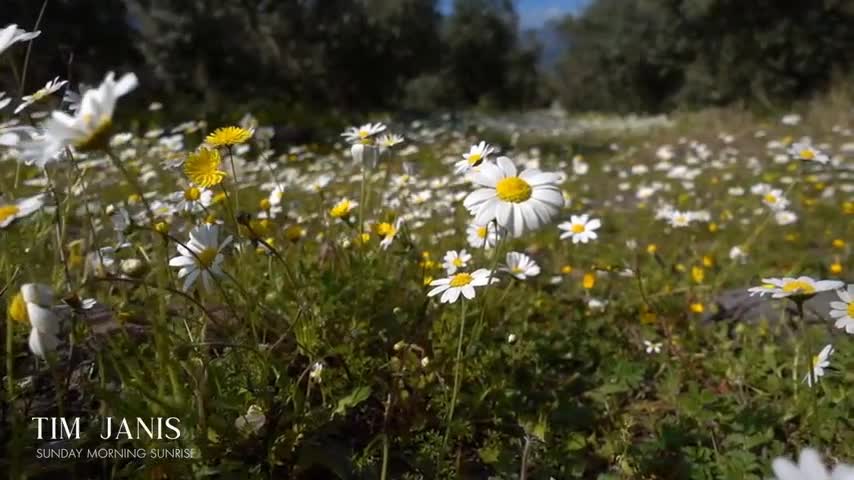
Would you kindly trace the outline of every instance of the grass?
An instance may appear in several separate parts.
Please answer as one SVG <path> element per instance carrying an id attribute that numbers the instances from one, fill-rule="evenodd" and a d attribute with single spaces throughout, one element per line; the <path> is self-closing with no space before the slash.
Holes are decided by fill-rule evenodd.
<path id="1" fill-rule="evenodd" d="M 7 453 L 0 462 L 9 478 L 437 478 L 760 479 L 769 477 L 771 459 L 813 445 L 835 460 L 854 459 L 851 419 L 854 356 L 850 340 L 827 319 L 795 324 L 781 318 L 705 321 L 721 292 L 759 285 L 761 277 L 795 275 L 852 280 L 851 159 L 829 166 L 773 161 L 786 150 L 767 143 L 808 134 L 829 153 L 839 153 L 847 135 L 821 119 L 822 111 L 812 106 L 798 127 L 726 111 L 676 116 L 676 126 L 639 136 L 575 138 L 567 149 L 553 139 L 522 139 L 513 151 L 497 132 L 481 139 L 500 145 L 516 162 L 567 173 L 562 186 L 571 201 L 556 221 L 584 212 L 603 220 L 597 241 L 575 245 L 559 238 L 554 223 L 489 250 L 469 247 L 464 231 L 470 220 L 461 200 L 473 188 L 450 165 L 480 137 L 458 135 L 437 123 L 418 130 L 397 129 L 408 141 L 369 173 L 362 207 L 369 238 L 360 240 L 356 209 L 348 222 L 332 219 L 327 212 L 340 198 L 360 199 L 361 169 L 334 138 L 321 150 L 301 149 L 285 158 L 257 161 L 263 143 L 237 159 L 238 186 L 226 161 L 225 195 L 204 211 L 161 216 L 161 206 L 176 204 L 189 184 L 181 171 L 161 167 L 163 159 L 182 158 L 199 144 L 202 132 L 184 135 L 177 154 L 141 131 L 111 151 L 140 183 L 162 226 L 155 230 L 130 182 L 99 151 L 48 167 L 57 192 L 56 216 L 44 209 L 1 230 L 0 284 L 7 304 L 24 282 L 52 285 L 59 297 L 95 298 L 99 305 L 92 310 L 66 309 L 60 347 L 44 362 L 28 352 L 29 324 L 8 321 L 3 353 L 8 366 L 0 437 Z M 500 283 L 479 290 L 463 309 L 427 298 L 426 281 L 445 276 L 440 265 L 446 249 L 472 252 L 472 267 L 489 268 L 509 251 L 525 252 L 540 265 L 542 274 L 522 282 L 499 272 Z M 66 444 L 77 448 L 188 449 L 194 458 L 41 460 L 34 416 L 57 416 L 61 408 L 66 417 L 82 417 L 83 436 Z M 233 235 L 214 288 L 184 291 L 168 261 L 204 217 L 221 221 L 219 239 Z M 100 440 L 98 418 L 179 418 L 181 435 L 177 440 Z M 24 165 L 16 175 L 15 156 L 7 152 L 0 177 L 7 201 L 43 192 L 41 171 Z M 785 190 L 799 221 L 781 227 L 750 188 L 761 181 Z M 676 229 L 654 216 L 660 201 L 682 210 L 707 210 L 710 219 Z M 803 383 L 806 361 L 828 342 L 836 347 L 829 370 L 814 389 Z M 281 212 L 264 222 L 259 205 L 276 183 L 285 186 Z M 382 249 L 373 224 L 406 218 L 389 249 Z M 122 232 L 114 231 L 110 217 L 123 207 L 135 221 Z M 585 175 L 574 174 L 569 154 L 582 154 L 590 168 Z M 673 146 L 669 168 L 656 155 L 662 145 Z M 667 176 L 682 164 L 694 180 Z M 749 254 L 744 262 L 729 258 L 735 245 Z M 634 192 L 650 185 L 657 191 L 641 201 Z M 662 344 L 660 353 L 647 353 L 645 341 Z M 709 156 L 701 159 L 694 143 L 706 145 Z M 414 164 L 420 173 L 408 174 L 403 162 Z M 328 186 L 312 188 L 319 178 L 329 178 Z M 239 188 L 241 213 L 232 204 Z M 115 252 L 97 250 L 127 242 Z M 264 420 L 246 414 L 252 406 Z M 835 116 L 844 127 L 852 118 Z"/>

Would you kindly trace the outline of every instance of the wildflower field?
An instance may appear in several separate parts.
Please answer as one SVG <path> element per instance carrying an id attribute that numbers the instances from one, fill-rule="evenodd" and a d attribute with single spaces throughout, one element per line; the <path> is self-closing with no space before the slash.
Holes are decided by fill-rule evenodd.
<path id="1" fill-rule="evenodd" d="M 342 131 L 330 129 L 325 142 L 282 145 L 271 126 L 242 110 L 223 124 L 157 115 L 166 99 L 145 99 L 149 110 L 122 109 L 139 85 L 135 74 L 120 72 L 81 92 L 57 78 L 29 96 L 0 95 L 0 301 L 5 304 L 0 472 L 10 479 L 98 478 L 407 479 L 851 479 L 854 456 L 854 275 L 854 117 L 847 106 L 831 116 L 807 105 L 799 113 L 763 118 L 725 111 L 676 116 L 667 122 L 591 121 L 591 129 L 526 129 L 507 118 L 436 116 L 415 121 L 376 115 Z M 38 418 L 80 418 L 80 436 L 58 434 Z M 33 37 L 13 25 L 0 32 L 0 53 Z M 139 431 L 136 419 L 178 419 L 167 428 Z M 122 453 L 69 459 L 51 453 L 79 449 Z M 131 428 L 104 433 L 106 419 L 132 419 Z"/>

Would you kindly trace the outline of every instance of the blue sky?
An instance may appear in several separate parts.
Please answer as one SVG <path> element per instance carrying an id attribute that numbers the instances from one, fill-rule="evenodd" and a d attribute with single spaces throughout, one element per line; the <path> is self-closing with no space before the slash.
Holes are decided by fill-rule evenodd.
<path id="1" fill-rule="evenodd" d="M 540 27 L 549 19 L 562 16 L 569 13 L 575 13 L 581 10 L 585 6 L 590 3 L 590 0 L 516 0 L 516 6 L 520 16 L 521 24 L 522 28 Z M 443 12 L 449 11 L 454 0 L 440 0 L 440 7 Z"/>

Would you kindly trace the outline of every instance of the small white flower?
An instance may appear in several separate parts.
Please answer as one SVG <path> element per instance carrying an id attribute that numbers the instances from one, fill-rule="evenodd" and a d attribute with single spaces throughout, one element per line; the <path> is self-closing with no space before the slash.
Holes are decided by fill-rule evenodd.
<path id="1" fill-rule="evenodd" d="M 178 278 L 184 278 L 183 290 L 190 290 L 201 275 L 203 286 L 209 290 L 213 288 L 212 277 L 224 275 L 221 266 L 224 258 L 221 252 L 231 241 L 231 236 L 227 237 L 222 244 L 218 244 L 218 225 L 205 224 L 195 227 L 190 233 L 190 239 L 187 244 L 178 246 L 179 255 L 169 260 L 169 266 L 180 268 Z"/>
<path id="2" fill-rule="evenodd" d="M 670 214 L 667 220 L 672 227 L 677 228 L 688 227 L 692 219 L 689 212 L 685 212 L 674 210 Z"/>
<path id="3" fill-rule="evenodd" d="M 478 144 L 472 145 L 468 153 L 462 155 L 462 159 L 455 164 L 455 173 L 459 174 L 466 172 L 488 160 L 489 156 L 494 152 L 494 148 L 485 142 L 482 141 Z"/>
<path id="4" fill-rule="evenodd" d="M 600 219 L 590 219 L 588 214 L 583 214 L 578 216 L 572 215 L 570 221 L 559 224 L 558 228 L 565 231 L 560 235 L 560 239 L 571 238 L 574 244 L 581 243 L 587 243 L 591 240 L 595 240 L 598 236 L 595 232 L 601 225 Z"/>
<path id="5" fill-rule="evenodd" d="M 781 211 L 788 207 L 789 201 L 784 196 L 782 190 L 776 189 L 769 189 L 762 194 L 762 202 L 771 209 L 777 211 Z"/>
<path id="6" fill-rule="evenodd" d="M 317 360 L 312 366 L 309 375 L 310 379 L 318 383 L 322 383 L 322 375 L 325 367 L 323 363 Z"/>
<path id="7" fill-rule="evenodd" d="M 61 88 L 68 82 L 64 80 L 59 81 L 59 77 L 55 77 L 54 79 L 46 83 L 44 87 L 30 95 L 24 96 L 22 99 L 22 103 L 18 105 L 14 111 L 15 114 L 17 114 L 34 103 L 35 103 L 47 97 Z"/>
<path id="8" fill-rule="evenodd" d="M 836 292 L 840 300 L 829 303 L 831 308 L 830 316 L 836 319 L 835 324 L 836 328 L 844 329 L 848 334 L 854 334 L 854 284 L 849 284 L 846 289 L 840 289 Z"/>
<path id="9" fill-rule="evenodd" d="M 843 282 L 834 280 L 816 280 L 806 276 L 802 276 L 797 278 L 790 277 L 776 278 L 763 278 L 761 287 L 754 287 L 748 291 L 760 293 L 771 293 L 773 298 L 800 297 L 810 297 L 817 293 L 840 288 L 845 285 Z M 755 290 L 760 288 L 763 290 Z"/>
<path id="10" fill-rule="evenodd" d="M 775 212 L 775 220 L 778 225 L 783 226 L 792 224 L 796 222 L 798 218 L 797 214 L 790 211 L 784 210 Z"/>
<path id="11" fill-rule="evenodd" d="M 804 161 L 814 161 L 823 164 L 829 163 L 830 159 L 828 155 L 818 150 L 807 143 L 803 142 L 796 142 L 790 148 L 789 152 L 792 157 Z"/>
<path id="12" fill-rule="evenodd" d="M 497 244 L 500 237 L 499 232 L 494 223 L 490 222 L 483 226 L 475 223 L 470 223 L 467 229 L 467 240 L 470 247 L 474 249 L 491 249 Z"/>
<path id="13" fill-rule="evenodd" d="M 381 123 L 368 123 L 358 127 L 349 127 L 342 135 L 348 143 L 354 144 L 373 145 L 374 143 L 374 136 L 386 130 L 386 126 Z"/>
<path id="14" fill-rule="evenodd" d="M 645 350 L 647 354 L 660 354 L 662 347 L 662 342 L 653 342 L 648 340 L 644 340 L 643 342 L 645 346 Z"/>
<path id="15" fill-rule="evenodd" d="M 500 267 L 500 270 L 507 272 L 514 277 L 520 280 L 524 280 L 529 277 L 533 277 L 540 274 L 540 268 L 533 259 L 522 253 L 516 252 L 508 252 L 505 259 L 506 263 L 504 266 Z"/>
<path id="16" fill-rule="evenodd" d="M 488 269 L 479 269 L 471 273 L 461 272 L 450 277 L 434 280 L 429 285 L 435 287 L 428 292 L 428 297 L 432 297 L 442 292 L 440 299 L 440 303 L 455 303 L 461 296 L 470 300 L 475 298 L 475 287 L 485 286 L 489 283 L 494 283 L 498 281 Z"/>
<path id="17" fill-rule="evenodd" d="M 510 333 L 507 338 L 507 343 L 509 344 L 513 344 L 516 342 L 517 338 L 517 335 Z"/>
<path id="18" fill-rule="evenodd" d="M 14 203 L 7 203 L 0 201 L 0 229 L 5 228 L 11 224 L 15 220 L 27 217 L 43 207 L 45 198 L 43 194 L 21 199 Z"/>
<path id="19" fill-rule="evenodd" d="M 444 263 L 441 265 L 446 269 L 447 274 L 452 275 L 459 269 L 465 268 L 472 257 L 465 249 L 458 252 L 453 250 L 447 251 L 444 257 Z"/>
<path id="20" fill-rule="evenodd" d="M 813 376 L 816 382 L 825 375 L 825 369 L 830 366 L 829 358 L 834 352 L 832 345 L 828 344 L 821 350 L 819 354 L 813 357 L 811 366 L 812 370 L 811 374 L 809 373 L 805 376 L 804 381 L 811 387 L 813 384 Z"/>

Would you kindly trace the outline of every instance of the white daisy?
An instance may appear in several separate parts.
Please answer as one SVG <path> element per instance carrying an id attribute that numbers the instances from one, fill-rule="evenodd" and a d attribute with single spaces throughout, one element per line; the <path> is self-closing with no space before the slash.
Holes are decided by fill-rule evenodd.
<path id="1" fill-rule="evenodd" d="M 447 251 L 444 257 L 444 263 L 441 265 L 446 269 L 447 274 L 452 275 L 459 269 L 465 268 L 472 257 L 464 248 L 458 252 L 453 250 Z"/>
<path id="2" fill-rule="evenodd" d="M 178 245 L 179 256 L 173 257 L 169 262 L 170 266 L 180 268 L 178 278 L 184 278 L 183 290 L 190 290 L 200 275 L 205 289 L 212 289 L 212 275 L 221 276 L 223 272 L 221 266 L 224 258 L 221 252 L 231 241 L 231 236 L 227 237 L 222 244 L 218 244 L 218 226 L 206 224 L 195 227 L 190 233 L 190 240 L 184 245 Z"/>
<path id="3" fill-rule="evenodd" d="M 112 124 L 113 114 L 117 100 L 131 91 L 138 85 L 137 77 L 132 73 L 125 74 L 116 82 L 114 72 L 109 72 L 99 87 L 86 91 L 82 98 L 80 106 L 74 116 L 61 111 L 54 111 L 50 119 L 45 122 L 44 129 L 47 137 L 63 146 L 72 146 L 81 151 L 91 150 L 99 147 L 109 140 L 109 131 Z"/>
<path id="4" fill-rule="evenodd" d="M 774 216 L 777 224 L 781 226 L 789 225 L 795 223 L 799 217 L 795 213 L 787 210 L 781 210 L 776 212 Z"/>
<path id="5" fill-rule="evenodd" d="M 507 252 L 505 260 L 506 264 L 499 269 L 506 272 L 520 280 L 524 280 L 529 277 L 533 277 L 540 274 L 540 268 L 533 259 L 522 253 L 516 252 Z"/>
<path id="6" fill-rule="evenodd" d="M 822 376 L 824 376 L 825 370 L 830 365 L 829 358 L 834 352 L 832 345 L 828 344 L 820 351 L 820 353 L 812 358 L 812 372 L 807 374 L 803 380 L 811 387 L 813 383 L 813 377 L 817 383 Z"/>
<path id="7" fill-rule="evenodd" d="M 489 283 L 494 283 L 498 281 L 496 277 L 489 278 L 493 275 L 488 269 L 479 269 L 471 273 L 461 272 L 450 277 L 434 280 L 429 285 L 435 287 L 428 292 L 428 297 L 432 297 L 442 292 L 440 299 L 440 303 L 455 303 L 461 295 L 468 300 L 475 298 L 475 287 L 485 286 Z"/>
<path id="8" fill-rule="evenodd" d="M 829 303 L 831 308 L 830 316 L 836 319 L 835 324 L 836 328 L 844 329 L 848 334 L 854 334 L 854 284 L 849 284 L 846 289 L 840 289 L 836 292 L 840 300 Z"/>
<path id="9" fill-rule="evenodd" d="M 14 43 L 32 40 L 40 35 L 41 31 L 26 32 L 25 30 L 18 28 L 16 24 L 10 24 L 0 30 L 0 54 L 1 54 Z"/>
<path id="10" fill-rule="evenodd" d="M 495 246 L 500 238 L 500 234 L 494 223 L 490 222 L 485 225 L 479 225 L 475 223 L 470 223 L 467 229 L 467 239 L 469 246 L 475 249 L 490 249 Z"/>
<path id="11" fill-rule="evenodd" d="M 824 164 L 828 163 L 830 159 L 828 155 L 822 152 L 805 142 L 796 142 L 790 147 L 789 152 L 792 157 L 804 161 L 812 161 Z"/>
<path id="12" fill-rule="evenodd" d="M 802 276 L 797 278 L 790 277 L 776 278 L 763 278 L 763 291 L 767 290 L 774 298 L 799 297 L 810 297 L 820 292 L 841 288 L 844 284 L 843 282 L 834 280 L 816 280 L 806 276 Z"/>
<path id="13" fill-rule="evenodd" d="M 532 231 L 551 221 L 564 205 L 564 198 L 558 186 L 560 176 L 554 173 L 541 172 L 537 169 L 527 169 L 517 176 L 517 169 L 508 157 L 499 157 L 496 164 L 484 163 L 471 176 L 471 180 L 482 187 L 469 194 L 464 201 L 464 205 L 475 217 L 475 222 L 483 226 L 495 219 L 498 225 L 517 237 L 521 236 L 525 231 Z"/>
<path id="14" fill-rule="evenodd" d="M 191 186 L 184 191 L 173 193 L 173 200 L 177 203 L 176 210 L 184 212 L 197 213 L 211 206 L 213 202 L 213 190 Z"/>
<path id="15" fill-rule="evenodd" d="M 487 160 L 489 156 L 495 151 L 493 147 L 483 141 L 478 144 L 472 145 L 468 153 L 462 155 L 463 159 L 455 163 L 455 173 L 460 174 L 468 171 L 474 167 L 478 166 L 483 162 Z"/>
<path id="16" fill-rule="evenodd" d="M 342 135 L 348 143 L 355 144 L 373 145 L 374 141 L 373 137 L 378 134 L 386 130 L 386 126 L 381 123 L 368 123 L 358 127 L 349 127 Z"/>
<path id="17" fill-rule="evenodd" d="M 672 227 L 677 228 L 688 227 L 692 220 L 691 216 L 689 212 L 685 212 L 674 210 L 669 213 L 668 222 Z"/>
<path id="18" fill-rule="evenodd" d="M 560 239 L 571 238 L 574 244 L 580 243 L 586 243 L 597 238 L 595 231 L 602 225 L 599 219 L 590 219 L 588 214 L 583 214 L 578 216 L 572 215 L 570 221 L 559 224 L 558 228 L 565 231 L 560 235 Z"/>
<path id="19" fill-rule="evenodd" d="M 771 209 L 777 211 L 781 211 L 788 207 L 789 202 L 785 197 L 781 189 L 769 189 L 762 194 L 762 202 Z"/>
<path id="20" fill-rule="evenodd" d="M 772 466 L 773 471 L 777 480 L 854 480 L 854 465 L 838 464 L 830 474 L 815 449 L 806 448 L 801 451 L 799 456 L 799 460 L 797 464 L 786 458 L 782 457 L 778 457 L 773 461 Z"/>
<path id="21" fill-rule="evenodd" d="M 4 228 L 8 226 L 15 220 L 26 217 L 40 209 L 44 204 L 44 195 L 40 194 L 35 196 L 21 199 L 13 203 L 5 203 L 0 200 L 0 228 Z"/>
<path id="22" fill-rule="evenodd" d="M 30 95 L 24 96 L 22 99 L 22 103 L 15 108 L 14 113 L 17 114 L 34 103 L 35 103 L 47 97 L 61 88 L 68 82 L 65 80 L 59 80 L 58 76 L 52 80 L 47 82 L 44 87 Z"/>

